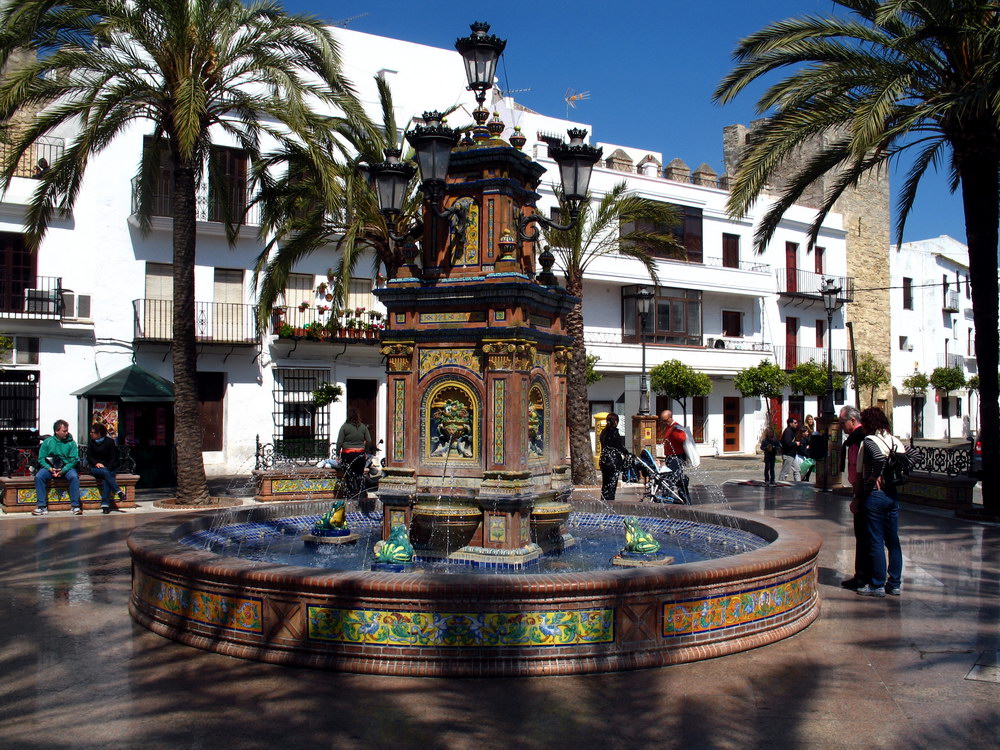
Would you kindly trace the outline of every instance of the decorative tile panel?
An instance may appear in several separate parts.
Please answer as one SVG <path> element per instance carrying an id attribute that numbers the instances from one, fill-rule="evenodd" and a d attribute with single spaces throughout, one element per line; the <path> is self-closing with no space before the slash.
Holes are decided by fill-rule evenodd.
<path id="1" fill-rule="evenodd" d="M 533 647 L 587 645 L 614 642 L 614 609 L 597 609 L 545 612 L 435 612 L 345 609 L 309 605 L 307 609 L 309 639 L 354 644 L 393 646 L 476 648 L 505 646 L 510 647 Z"/>
<path id="2" fill-rule="evenodd" d="M 276 479 L 272 480 L 272 495 L 291 494 L 299 494 L 317 492 L 334 492 L 337 488 L 338 480 L 335 475 L 328 478 L 318 478 Z"/>
<path id="3" fill-rule="evenodd" d="M 447 324 L 451 323 L 460 324 L 485 322 L 486 318 L 486 311 L 449 311 L 447 312 L 432 312 L 419 314 L 419 322 L 422 324 Z"/>
<path id="4" fill-rule="evenodd" d="M 814 570 L 809 570 L 796 578 L 776 584 L 715 597 L 701 598 L 675 602 L 665 602 L 663 606 L 663 634 L 665 638 L 688 636 L 762 621 L 791 611 L 811 600 L 816 594 L 816 579 Z"/>
<path id="5" fill-rule="evenodd" d="M 506 419 L 505 410 L 506 401 L 505 392 L 506 380 L 495 380 L 493 390 L 493 407 L 492 411 L 493 425 L 493 464 L 504 464 L 504 444 L 505 436 L 504 432 Z"/>
<path id="6" fill-rule="evenodd" d="M 134 590 L 137 597 L 148 605 L 176 616 L 199 623 L 252 633 L 262 633 L 262 603 L 260 599 L 252 598 L 232 597 L 173 584 L 148 576 L 142 576 Z"/>
<path id="7" fill-rule="evenodd" d="M 466 368 L 481 376 L 482 370 L 480 359 L 473 348 L 464 349 L 433 349 L 421 350 L 419 356 L 419 377 L 423 377 L 433 369 L 446 366 L 456 366 Z"/>
<path id="8" fill-rule="evenodd" d="M 35 505 L 37 501 L 36 489 L 32 488 L 17 488 L 15 504 L 20 505 Z M 48 486 L 47 491 L 47 502 L 70 502 L 68 488 L 59 488 Z M 101 502 L 101 497 L 99 487 L 80 487 L 80 494 L 81 502 Z"/>
<path id="9" fill-rule="evenodd" d="M 400 462 L 404 459 L 405 409 L 405 381 L 401 378 L 395 380 L 394 385 L 393 412 L 393 459 Z"/>

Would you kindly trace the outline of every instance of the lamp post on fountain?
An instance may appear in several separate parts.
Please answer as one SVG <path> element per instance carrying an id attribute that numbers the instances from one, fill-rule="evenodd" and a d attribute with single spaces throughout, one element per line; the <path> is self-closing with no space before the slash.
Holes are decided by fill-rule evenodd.
<path id="1" fill-rule="evenodd" d="M 832 350 L 832 327 L 833 315 L 841 307 L 841 287 L 833 277 L 827 277 L 822 280 L 820 291 L 827 316 L 827 386 L 819 422 L 825 437 L 825 454 L 823 458 L 823 471 L 817 473 L 817 480 L 821 482 L 823 492 L 830 492 L 830 477 L 833 472 L 831 443 L 835 439 L 839 441 L 839 429 L 833 429 L 837 422 L 834 398 Z"/>
<path id="2" fill-rule="evenodd" d="M 646 367 L 646 334 L 649 317 L 653 309 L 654 291 L 644 286 L 635 291 L 636 305 L 636 312 L 638 317 L 641 354 L 640 398 L 638 413 L 633 416 L 632 433 L 633 452 L 638 453 L 644 448 L 649 448 L 655 454 L 657 415 L 650 415 L 649 391 Z"/>

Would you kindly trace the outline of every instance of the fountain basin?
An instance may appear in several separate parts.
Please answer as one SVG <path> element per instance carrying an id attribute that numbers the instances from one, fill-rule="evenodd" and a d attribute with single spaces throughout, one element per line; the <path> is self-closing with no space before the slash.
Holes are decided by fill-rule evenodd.
<path id="1" fill-rule="evenodd" d="M 727 525 L 755 534 L 769 543 L 763 548 L 720 559 L 647 568 L 624 568 L 580 573 L 476 575 L 414 572 L 400 574 L 366 571 L 336 572 L 291 565 L 275 565 L 228 557 L 180 544 L 179 539 L 217 523 L 214 514 L 154 521 L 135 530 L 127 540 L 134 564 L 129 609 L 135 621 L 166 637 L 210 651 L 272 663 L 316 667 L 350 672 L 423 676 L 468 676 L 565 674 L 646 668 L 709 658 L 761 646 L 791 636 L 811 623 L 819 613 L 816 573 L 820 537 L 800 524 L 728 511 L 683 507 L 616 504 L 614 512 Z M 233 523 L 298 516 L 325 510 L 325 502 L 246 508 L 232 514 Z M 595 503 L 574 503 L 574 511 L 604 513 L 607 509 Z"/>

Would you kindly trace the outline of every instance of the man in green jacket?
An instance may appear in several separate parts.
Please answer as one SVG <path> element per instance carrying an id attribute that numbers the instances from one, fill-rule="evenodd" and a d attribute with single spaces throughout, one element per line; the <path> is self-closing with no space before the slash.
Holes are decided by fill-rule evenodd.
<path id="1" fill-rule="evenodd" d="M 69 423 L 64 420 L 57 420 L 53 426 L 54 434 L 43 441 L 38 452 L 39 468 L 35 476 L 35 485 L 38 504 L 31 514 L 38 516 L 47 514 L 47 486 L 50 479 L 64 477 L 68 482 L 72 513 L 76 515 L 82 515 L 82 509 L 80 493 L 79 476 L 76 468 L 79 461 L 79 448 L 69 432 Z"/>

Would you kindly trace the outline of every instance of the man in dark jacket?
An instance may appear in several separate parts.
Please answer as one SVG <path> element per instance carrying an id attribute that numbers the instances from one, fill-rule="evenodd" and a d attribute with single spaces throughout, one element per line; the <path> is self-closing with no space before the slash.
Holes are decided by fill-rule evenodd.
<path id="1" fill-rule="evenodd" d="M 797 416 L 790 416 L 786 421 L 786 427 L 780 438 L 783 461 L 778 481 L 785 481 L 789 472 L 791 472 L 794 480 L 798 481 L 800 477 L 798 466 L 800 441 L 798 436 L 799 432 L 799 421 Z"/>
<path id="2" fill-rule="evenodd" d="M 848 479 L 853 491 L 850 509 L 853 516 L 853 529 L 856 542 L 854 572 L 852 577 L 841 582 L 842 587 L 852 590 L 856 590 L 867 584 L 871 577 L 867 524 L 864 514 L 860 510 L 860 503 L 863 496 L 863 480 L 857 469 L 857 458 L 867 433 L 861 425 L 859 409 L 847 405 L 840 410 L 839 419 L 844 431 L 848 436 L 844 443 L 847 465 Z"/>

